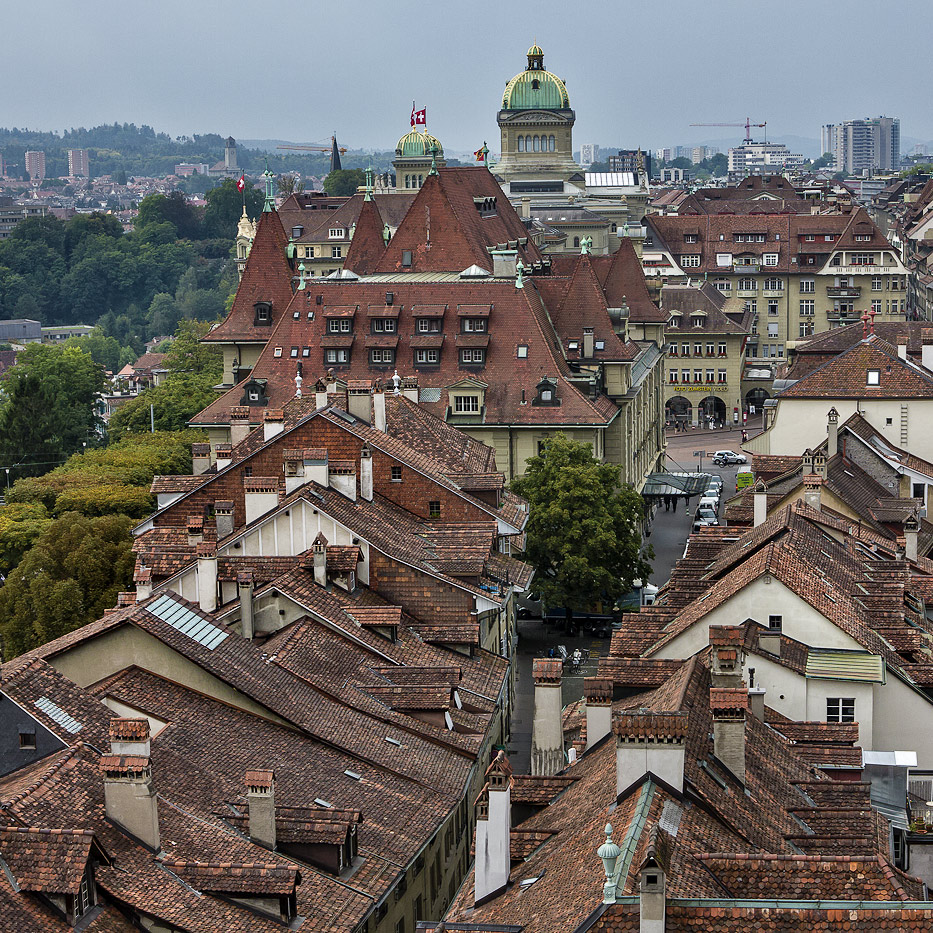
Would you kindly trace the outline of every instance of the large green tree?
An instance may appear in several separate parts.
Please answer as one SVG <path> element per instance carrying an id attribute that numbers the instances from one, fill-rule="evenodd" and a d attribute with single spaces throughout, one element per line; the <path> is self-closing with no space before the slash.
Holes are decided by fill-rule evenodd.
<path id="1" fill-rule="evenodd" d="M 8 371 L 3 384 L 3 396 L 0 400 L 0 467 L 9 468 L 13 477 L 42 473 L 97 439 L 99 395 L 105 386 L 104 369 L 80 348 L 30 344 L 20 355 L 16 364 Z"/>
<path id="2" fill-rule="evenodd" d="M 248 215 L 255 218 L 262 210 L 264 202 L 264 193 L 248 182 L 243 193 L 239 192 L 235 181 L 227 178 L 218 186 L 207 192 L 205 196 L 207 202 L 203 223 L 204 235 L 210 237 L 223 237 L 231 240 L 236 236 L 237 225 L 245 203 Z"/>
<path id="3" fill-rule="evenodd" d="M 649 579 L 651 550 L 642 548 L 643 499 L 631 486 L 620 484 L 620 467 L 595 460 L 589 446 L 572 441 L 559 432 L 547 441 L 540 455 L 528 459 L 526 475 L 512 482 L 513 490 L 530 504 L 526 556 L 536 570 L 534 586 L 549 606 L 560 606 L 579 611 L 591 609 L 598 603 L 608 606 L 632 589 L 634 579 Z"/>
<path id="4" fill-rule="evenodd" d="M 365 175 L 362 169 L 341 169 L 330 172 L 323 181 L 323 187 L 326 193 L 333 196 L 349 196 L 355 194 L 358 187 L 365 184 Z"/>
<path id="5" fill-rule="evenodd" d="M 114 605 L 117 593 L 131 585 L 134 562 L 130 530 L 134 520 L 122 515 L 108 515 L 91 519 L 71 511 L 58 518 L 37 539 L 0 588 L 0 634 L 9 656 L 14 656 L 62 635 L 100 617 L 106 609 Z"/>

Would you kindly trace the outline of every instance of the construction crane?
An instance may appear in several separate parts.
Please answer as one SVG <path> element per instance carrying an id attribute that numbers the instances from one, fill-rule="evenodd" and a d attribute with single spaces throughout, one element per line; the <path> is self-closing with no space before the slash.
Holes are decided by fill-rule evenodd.
<path id="1" fill-rule="evenodd" d="M 745 136 L 744 143 L 748 144 L 752 142 L 750 131 L 751 127 L 762 128 L 766 130 L 767 122 L 755 124 L 750 122 L 750 117 L 743 123 L 694 123 L 689 125 L 696 127 L 745 127 Z M 765 131 L 765 139 L 767 139 L 767 134 Z"/>
<path id="2" fill-rule="evenodd" d="M 333 171 L 341 169 L 340 154 L 344 154 L 348 151 L 345 147 L 337 147 L 336 136 L 331 136 L 331 146 L 325 146 L 282 145 L 275 147 L 278 149 L 323 152 L 331 152 L 331 163 L 330 170 Z"/>

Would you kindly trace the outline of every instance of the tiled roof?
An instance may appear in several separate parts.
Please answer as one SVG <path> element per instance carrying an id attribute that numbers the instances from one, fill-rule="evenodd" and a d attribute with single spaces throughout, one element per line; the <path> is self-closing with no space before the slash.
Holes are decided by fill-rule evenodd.
<path id="1" fill-rule="evenodd" d="M 92 850 L 96 850 L 97 858 L 109 865 L 109 859 L 96 842 L 93 831 L 82 829 L 54 829 L 9 826 L 0 828 L 0 855 L 22 890 L 50 894 L 76 894 L 81 884 Z"/>

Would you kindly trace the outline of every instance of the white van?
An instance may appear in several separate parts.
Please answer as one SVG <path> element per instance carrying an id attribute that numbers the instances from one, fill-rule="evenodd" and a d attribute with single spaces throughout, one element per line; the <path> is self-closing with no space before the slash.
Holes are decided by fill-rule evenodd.
<path id="1" fill-rule="evenodd" d="M 720 500 L 718 496 L 710 496 L 706 495 L 700 498 L 698 508 L 701 509 L 707 508 L 711 509 L 714 513 L 718 514 Z"/>

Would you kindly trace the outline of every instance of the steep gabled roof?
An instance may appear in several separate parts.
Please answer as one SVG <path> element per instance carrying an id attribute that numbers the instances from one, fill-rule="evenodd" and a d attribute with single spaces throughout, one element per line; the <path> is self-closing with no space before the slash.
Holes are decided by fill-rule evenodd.
<path id="1" fill-rule="evenodd" d="M 382 218 L 376 201 L 372 199 L 363 201 L 352 240 L 343 267 L 359 275 L 368 274 L 376 269 L 386 250 L 386 244 L 383 233 L 385 223 Z"/>

